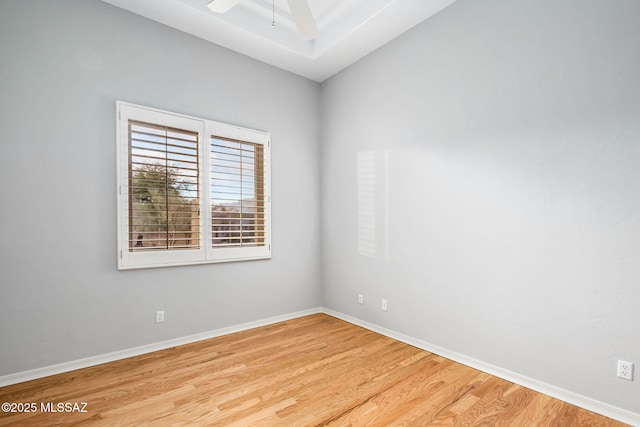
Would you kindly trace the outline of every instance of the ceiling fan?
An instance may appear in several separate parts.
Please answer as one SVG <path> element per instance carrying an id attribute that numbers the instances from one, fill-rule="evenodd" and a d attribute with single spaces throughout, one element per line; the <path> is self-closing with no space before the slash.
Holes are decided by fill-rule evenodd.
<path id="1" fill-rule="evenodd" d="M 309 6 L 306 0 L 287 0 L 292 15 L 297 27 L 299 33 L 302 39 L 307 40 L 312 40 L 316 37 L 318 32 Z M 241 0 L 212 0 L 208 3 L 208 7 L 213 11 L 219 13 L 224 13 L 237 5 Z"/>

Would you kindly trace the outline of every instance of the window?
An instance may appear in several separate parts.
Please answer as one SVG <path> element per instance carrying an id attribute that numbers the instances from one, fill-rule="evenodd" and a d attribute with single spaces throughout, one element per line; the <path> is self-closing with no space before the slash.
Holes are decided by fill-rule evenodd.
<path id="1" fill-rule="evenodd" d="M 270 229 L 269 134 L 226 124 L 124 103 L 117 102 L 118 230 L 118 268 L 123 269 L 269 258 L 271 254 Z"/>

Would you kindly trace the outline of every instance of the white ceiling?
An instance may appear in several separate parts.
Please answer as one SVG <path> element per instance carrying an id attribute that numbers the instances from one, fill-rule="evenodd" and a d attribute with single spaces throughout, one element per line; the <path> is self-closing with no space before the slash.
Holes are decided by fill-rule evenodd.
<path id="1" fill-rule="evenodd" d="M 275 28 L 272 27 L 273 5 L 272 0 L 242 0 L 239 5 L 224 14 L 213 13 L 207 6 L 209 0 L 102 0 L 114 5 L 217 44 L 313 80 L 321 82 L 448 6 L 457 0 L 308 0 L 319 33 L 315 40 L 305 41 L 299 37 L 286 0 L 275 0 Z"/>

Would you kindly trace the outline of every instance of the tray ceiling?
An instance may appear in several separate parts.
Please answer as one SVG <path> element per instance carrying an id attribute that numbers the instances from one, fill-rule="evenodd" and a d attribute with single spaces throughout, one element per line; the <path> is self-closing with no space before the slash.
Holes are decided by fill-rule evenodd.
<path id="1" fill-rule="evenodd" d="M 448 6 L 457 0 L 308 0 L 318 31 L 318 36 L 312 41 L 302 40 L 298 34 L 286 0 L 243 0 L 235 7 L 223 14 L 214 13 L 207 6 L 209 0 L 102 0 L 114 5 L 246 55 L 313 80 L 321 82 Z M 275 27 L 271 26 L 275 10 Z"/>

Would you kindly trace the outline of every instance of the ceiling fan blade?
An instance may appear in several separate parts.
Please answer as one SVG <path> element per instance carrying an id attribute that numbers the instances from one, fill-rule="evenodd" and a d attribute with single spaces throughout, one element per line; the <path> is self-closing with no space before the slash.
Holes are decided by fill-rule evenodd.
<path id="1" fill-rule="evenodd" d="M 238 4 L 242 0 L 213 0 L 208 3 L 208 7 L 214 12 L 220 13 L 224 13 L 226 12 Z"/>
<path id="2" fill-rule="evenodd" d="M 293 17 L 301 37 L 305 40 L 312 40 L 317 36 L 318 32 L 315 22 L 308 4 L 306 0 L 287 0 Z"/>

